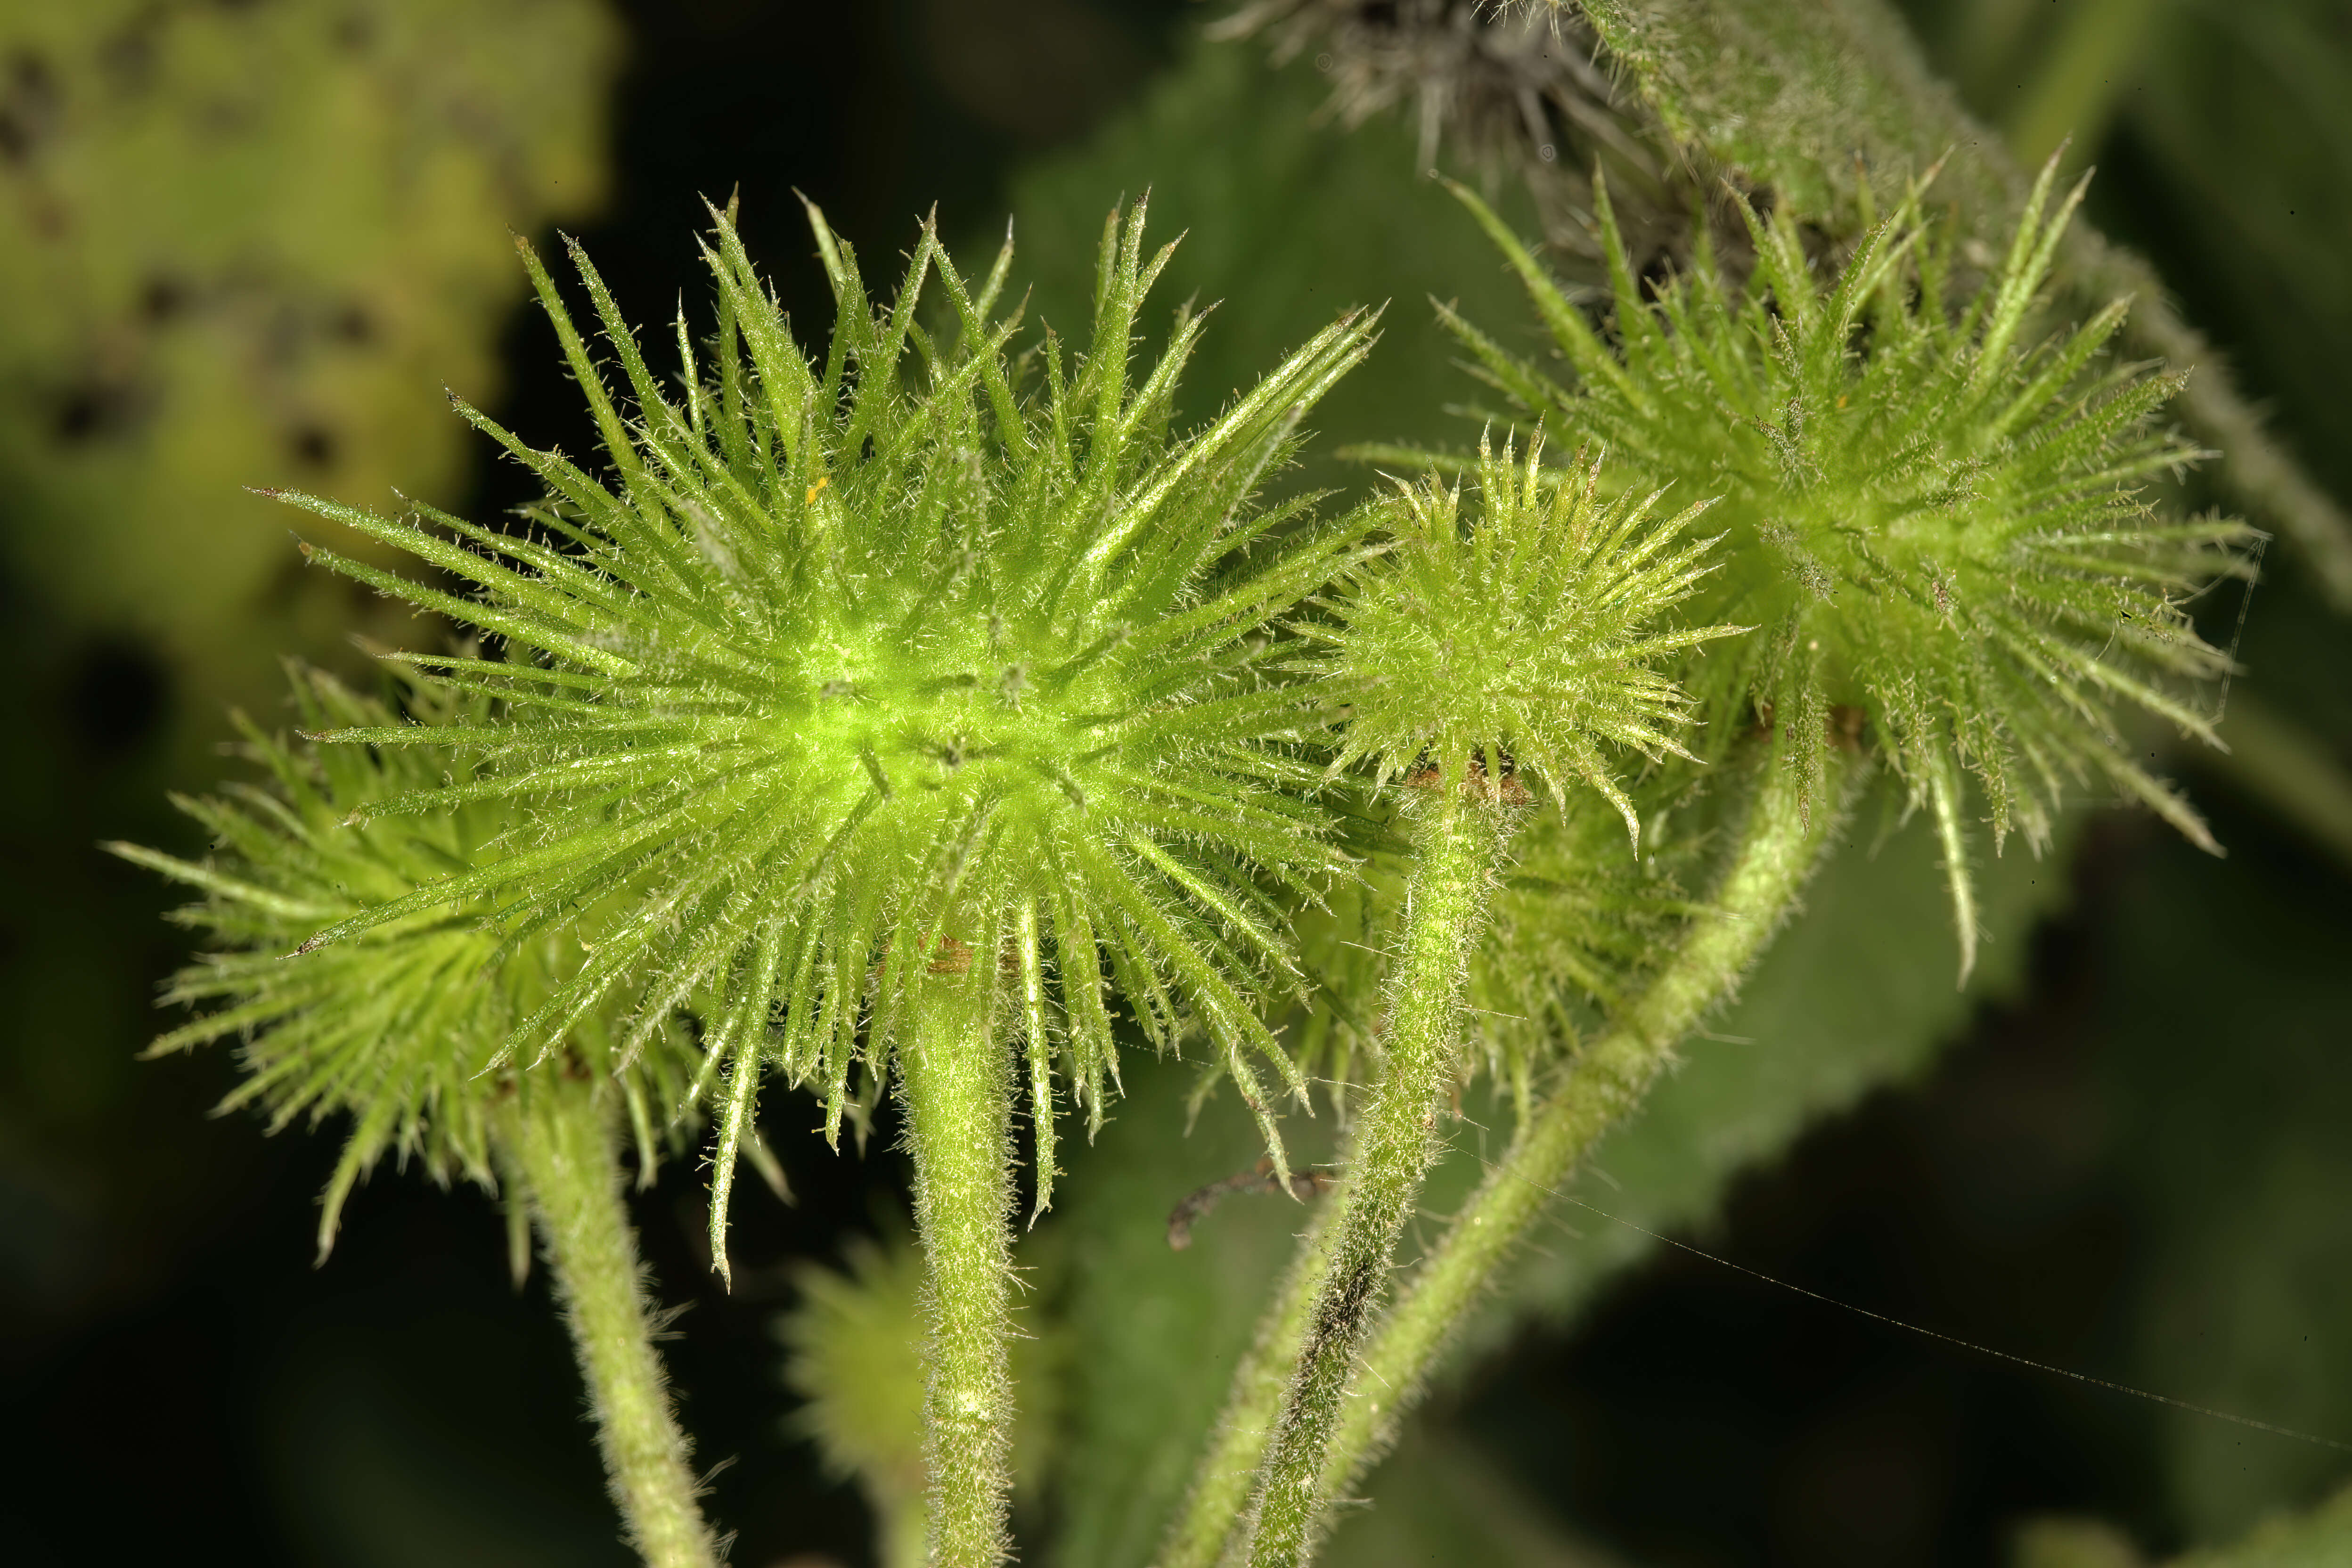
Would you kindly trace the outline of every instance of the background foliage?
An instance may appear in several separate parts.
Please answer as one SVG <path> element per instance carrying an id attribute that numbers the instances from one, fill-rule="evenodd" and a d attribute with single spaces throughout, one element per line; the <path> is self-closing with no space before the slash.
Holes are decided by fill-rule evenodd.
<path id="1" fill-rule="evenodd" d="M 0 1480 L 0 1533 L 14 1561 L 125 1561 L 232 1543 L 256 1563 L 618 1563 L 563 1343 L 537 1291 L 510 1292 L 499 1215 L 386 1170 L 352 1199 L 334 1260 L 312 1273 L 308 1239 L 334 1146 L 202 1117 L 230 1082 L 226 1055 L 135 1065 L 179 939 L 153 918 L 169 896 L 97 852 L 102 837 L 196 848 L 160 791 L 209 783 L 227 700 L 283 723 L 266 679 L 280 649 L 334 657 L 347 630 L 404 635 L 378 605 L 295 573 L 282 524 L 236 486 L 284 482 L 371 504 L 392 484 L 478 517 L 530 494 L 442 411 L 445 381 L 535 442 L 589 442 L 501 233 L 576 223 L 628 315 L 659 321 L 692 288 L 696 195 L 742 187 L 746 239 L 803 321 L 825 316 L 793 185 L 876 259 L 906 247 L 929 205 L 972 255 L 1014 214 L 1035 315 L 1082 322 L 1102 211 L 1150 186 L 1155 230 L 1190 229 L 1158 297 L 1222 301 L 1184 387 L 1196 418 L 1346 305 L 1393 300 L 1374 359 L 1324 405 L 1299 485 L 1357 484 L 1347 441 L 1467 440 L 1430 408 L 1475 393 L 1423 302 L 1433 291 L 1487 326 L 1526 321 L 1491 249 L 1419 163 L 1409 116 L 1339 125 L 1313 48 L 1275 72 L 1254 45 L 1198 43 L 1196 13 L 1160 0 L 905 0 L 876 6 L 185 1 L 7 9 L 0 34 L 0 632 L 8 659 L 0 1118 L 0 1380 L 32 1455 Z M 2264 808 L 2261 780 L 2202 766 L 2187 780 L 2231 856 L 2210 861 L 2137 816 L 2075 818 L 2040 862 L 2015 846 L 1985 873 L 1990 944 L 1963 995 L 1927 834 L 1865 814 L 1801 922 L 1577 1195 L 1807 1288 L 2008 1350 L 2341 1437 L 2352 1433 L 2352 1253 L 2346 859 Z M 1448 1389 L 1331 1560 L 1716 1564 L 2127 1562 L 2221 1542 L 2344 1484 L 2343 1456 L 2039 1378 L 1835 1312 L 1570 1207 L 1458 1355 Z M 2352 226 L 2352 26 L 2327 0 L 1916 0 L 1909 20 L 1972 110 L 2032 153 L 2072 126 L 2099 226 L 2144 251 L 2322 483 L 2352 496 L 2341 258 Z M 1234 1198 L 1172 1253 L 1160 1220 L 1181 1194 L 1251 1164 L 1256 1135 L 1229 1092 L 1181 1136 L 1192 1069 L 1136 1060 L 1101 1143 L 1066 1149 L 1065 1196 L 1023 1245 L 1037 1316 L 1068 1327 L 1025 1368 L 1020 1524 L 1034 1560 L 1093 1566 L 1144 1562 L 1297 1217 L 1275 1198 Z M 732 1296 L 709 1282 L 697 1191 L 668 1182 L 638 1210 L 666 1299 L 695 1303 L 670 1351 L 694 1425 L 741 1563 L 867 1560 L 875 1492 L 824 1467 L 785 1379 L 780 1315 L 843 1298 L 812 1266 L 890 1289 L 906 1179 L 885 1127 L 863 1156 L 824 1152 L 808 1101 L 778 1094 L 764 1115 L 796 1200 L 740 1199 Z M 2352 629 L 2284 551 L 2253 601 L 2239 689 L 2352 761 Z M 1431 1194 L 1438 1213 L 1479 1173 L 1473 1129 Z M 1526 230 L 1535 201 L 1499 171 L 1484 184 Z M 2205 630 L 2226 642 L 2238 604 L 2219 595 Z M 140 1509 L 108 1504 L 121 1476 L 140 1477 Z"/>

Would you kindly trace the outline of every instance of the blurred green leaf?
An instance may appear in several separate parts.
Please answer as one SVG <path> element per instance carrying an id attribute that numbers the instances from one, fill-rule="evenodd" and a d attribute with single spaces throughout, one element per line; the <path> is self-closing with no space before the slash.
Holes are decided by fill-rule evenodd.
<path id="1" fill-rule="evenodd" d="M 2111 980 L 2100 1052 L 2115 1129 L 2115 1158 L 2147 1247 L 2143 1276 L 2133 1282 L 2134 1381 L 2178 1397 L 2343 1441 L 2352 1439 L 2352 1343 L 2345 1307 L 2352 1293 L 2352 1063 L 2345 1048 L 2344 958 L 2352 949 L 2352 904 L 2323 880 L 2309 898 L 2277 887 L 2258 861 L 2220 863 L 2163 846 L 2136 866 L 2102 937 Z M 2347 1475 L 2344 1453 L 2184 1413 L 2160 1415 L 2172 1509 L 2192 1540 L 2224 1541 L 2276 1510 L 2308 1506 Z"/>
<path id="2" fill-rule="evenodd" d="M 1371 476 L 1334 456 L 1344 444 L 1427 435 L 1445 397 L 1468 397 L 1479 389 L 1453 370 L 1454 345 L 1431 326 L 1425 297 L 1457 298 L 1482 321 L 1518 320 L 1511 279 L 1444 189 L 1417 170 L 1412 139 L 1401 126 L 1379 121 L 1351 133 L 1318 113 L 1324 86 L 1306 64 L 1274 69 L 1254 46 L 1196 43 L 1138 104 L 1075 152 L 1028 166 L 1011 190 L 1015 231 L 1035 282 L 1029 312 L 1068 338 L 1088 321 L 1094 285 L 1091 259 L 1105 216 L 1122 198 L 1150 191 L 1153 232 L 1183 237 L 1160 286 L 1160 296 L 1215 310 L 1178 393 L 1179 423 L 1207 420 L 1282 354 L 1354 305 L 1391 306 L 1373 355 L 1318 404 L 1302 465 L 1307 482 L 1359 489 Z"/>
<path id="3" fill-rule="evenodd" d="M 1482 1451 L 1473 1439 L 1453 1428 L 1424 1425 L 1402 1440 L 1374 1506 L 1344 1513 L 1318 1561 L 1330 1568 L 1423 1568 L 1431 1563 L 1478 1564 L 1482 1568 L 1625 1568 L 1624 1559 L 1570 1534 L 1507 1476 L 1507 1468 Z"/>
<path id="4" fill-rule="evenodd" d="M 1189 1128 L 1185 1103 L 1202 1066 L 1150 1059 L 1141 1052 L 1129 1054 L 1125 1098 L 1114 1101 L 1105 1129 L 1092 1145 L 1066 1145 L 1065 1194 L 1034 1237 L 1053 1237 L 1069 1265 L 1041 1315 L 1058 1321 L 1067 1341 L 1066 1394 L 1051 1500 L 1055 1532 L 1044 1560 L 1071 1568 L 1120 1568 L 1147 1562 L 1181 1496 L 1202 1441 L 1307 1212 L 1290 1199 L 1270 1194 L 1232 1197 L 1194 1226 L 1190 1247 L 1177 1252 L 1168 1243 L 1167 1216 L 1181 1200 L 1212 1183 L 1252 1169 L 1264 1150 L 1253 1121 L 1232 1092 L 1212 1098 Z M 1296 1169 L 1329 1158 L 1328 1115 L 1318 1125 L 1286 1131 Z"/>
<path id="5" fill-rule="evenodd" d="M 2263 1524 L 2243 1541 L 2214 1551 L 2195 1552 L 2177 1561 L 2172 1568 L 2336 1568 L 2352 1560 L 2352 1489 L 2347 1489 L 2309 1513 L 2299 1517 L 2276 1519 Z"/>
<path id="6" fill-rule="evenodd" d="M 1842 847 L 1728 1010 L 1683 1047 L 1683 1067 L 1654 1089 L 1637 1115 L 1602 1144 L 1594 1163 L 1606 1178 L 1579 1186 L 1590 1202 L 1643 1228 L 1668 1233 L 1703 1223 L 1718 1206 L 1727 1184 L 1743 1170 L 1779 1155 L 1813 1121 L 1848 1110 L 1874 1089 L 1918 1078 L 1988 1000 L 2012 995 L 2023 980 L 2032 926 L 2064 900 L 2074 819 L 2061 818 L 2056 848 L 2039 861 L 2018 846 L 1980 868 L 1985 941 L 1978 970 L 1966 992 L 1953 987 L 1953 948 L 1932 832 L 1916 822 L 1872 849 L 1880 803 L 1865 802 Z M 1562 1228 L 1547 1236 L 1487 1315 L 1467 1332 L 1468 1345 L 1498 1344 L 1524 1316 L 1562 1323 L 1612 1274 L 1649 1253 L 1655 1244 L 1636 1230 L 1561 1205 Z"/>
<path id="7" fill-rule="evenodd" d="M 283 513 L 242 487 L 289 484 L 376 505 L 394 489 L 446 501 L 462 478 L 468 434 L 442 401 L 445 384 L 478 404 L 495 397 L 497 333 L 525 284 L 506 235 L 592 210 L 604 195 L 604 89 L 616 64 L 617 30 L 601 0 L 300 0 L 238 6 L 90 0 L 11 7 L 0 21 L 0 296 L 19 303 L 0 316 L 0 468 L 13 493 L 4 548 L 66 619 L 156 640 L 194 676 L 206 728 L 221 695 L 241 692 L 289 647 L 333 647 L 369 600 L 344 586 L 301 576 Z"/>

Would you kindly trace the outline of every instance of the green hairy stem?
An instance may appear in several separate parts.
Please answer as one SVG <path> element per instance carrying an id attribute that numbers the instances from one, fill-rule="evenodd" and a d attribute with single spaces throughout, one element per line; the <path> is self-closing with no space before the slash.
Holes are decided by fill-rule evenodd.
<path id="1" fill-rule="evenodd" d="M 514 1173 L 522 1184 L 589 1388 L 610 1489 L 626 1521 L 629 1539 L 651 1568 L 715 1568 L 719 1552 L 698 1504 L 688 1444 L 677 1423 L 651 1334 L 645 1292 L 646 1277 L 626 1213 L 611 1109 L 587 1084 L 538 1079 L 502 1110 L 502 1139 Z"/>
<path id="2" fill-rule="evenodd" d="M 1008 1232 L 1012 1201 L 1009 1100 L 1010 1047 L 992 1015 L 993 967 L 983 955 L 962 975 L 923 973 L 910 983 L 911 1020 L 896 1057 L 915 1165 L 917 1223 L 926 1263 L 924 1366 L 929 1561 L 945 1568 L 990 1568 L 1010 1555 L 1007 1522 L 1013 1393 L 1008 1360 L 1011 1262 Z"/>
<path id="3" fill-rule="evenodd" d="M 1714 911 L 1599 1040 L 1582 1053 L 1563 1086 L 1538 1108 L 1360 1351 L 1364 1375 L 1333 1430 L 1310 1498 L 1307 1540 L 1334 1500 L 1384 1451 L 1423 1387 L 1433 1360 L 1561 1181 L 1605 1131 L 1636 1104 L 1682 1036 L 1724 1002 L 1796 902 L 1844 811 L 1807 808 L 1802 768 L 1787 745 L 1777 745 L 1761 778 L 1737 850 L 1717 890 Z M 1235 1379 L 1215 1436 L 1159 1563 L 1160 1568 L 1214 1568 L 1234 1529 L 1251 1464 L 1264 1449 L 1288 1387 L 1281 1361 L 1305 1335 L 1309 1308 L 1325 1276 L 1315 1267 L 1324 1248 L 1310 1237 Z M 1834 751 L 1823 763 L 1817 800 L 1842 800 L 1863 773 L 1845 752 Z"/>
<path id="4" fill-rule="evenodd" d="M 1262 1471 L 1250 1559 L 1255 1568 L 1288 1568 L 1309 1555 L 1322 1510 L 1319 1483 L 1333 1435 L 1342 1420 L 1358 1355 L 1391 1268 L 1398 1238 L 1416 1203 L 1426 1173 L 1444 1146 L 1436 1127 L 1442 1100 L 1459 1075 L 1465 984 L 1501 843 L 1500 809 L 1473 797 L 1485 781 L 1448 768 L 1416 829 L 1417 863 L 1410 888 L 1399 974 L 1384 1045 L 1385 1070 L 1359 1121 L 1347 1182 L 1319 1249 L 1321 1262 L 1282 1409 Z"/>
<path id="5" fill-rule="evenodd" d="M 1181 1511 L 1158 1560 L 1160 1568 L 1214 1568 L 1248 1503 L 1269 1434 L 1290 1387 L 1297 1356 L 1323 1275 L 1324 1240 L 1338 1205 L 1321 1205 L 1281 1281 L 1278 1294 L 1263 1317 L 1255 1341 L 1237 1370 L 1208 1451 L 1201 1460 Z"/>
<path id="6" fill-rule="evenodd" d="M 1586 1153 L 1612 1126 L 1635 1109 L 1683 1037 L 1733 995 L 1743 975 L 1797 903 L 1844 816 L 1844 804 L 1864 771 L 1841 749 L 1822 762 L 1822 791 L 1809 810 L 1799 747 L 1783 735 L 1766 766 L 1738 847 L 1715 897 L 1713 912 L 1694 927 L 1673 959 L 1574 1062 L 1565 1081 L 1517 1130 L 1511 1146 L 1444 1233 L 1365 1350 L 1363 1383 L 1330 1447 L 1315 1500 L 1323 1511 L 1385 1449 L 1454 1331 Z"/>

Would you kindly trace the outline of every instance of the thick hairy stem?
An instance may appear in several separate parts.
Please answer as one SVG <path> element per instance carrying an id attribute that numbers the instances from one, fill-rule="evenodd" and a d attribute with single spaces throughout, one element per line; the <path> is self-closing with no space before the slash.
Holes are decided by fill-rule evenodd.
<path id="1" fill-rule="evenodd" d="M 1463 1003 L 1470 958 L 1485 918 L 1502 828 L 1497 808 L 1476 800 L 1449 773 L 1416 826 L 1417 863 L 1410 886 L 1402 952 L 1383 1047 L 1385 1072 L 1359 1120 L 1348 1178 L 1319 1249 L 1321 1264 L 1276 1426 L 1259 1478 L 1250 1554 L 1252 1568 L 1292 1568 L 1310 1555 L 1321 1511 L 1320 1481 L 1330 1443 L 1343 1418 L 1359 1352 L 1391 1266 L 1397 1240 L 1418 1199 L 1425 1174 L 1443 1147 L 1436 1125 L 1443 1099 L 1457 1077 L 1463 1034 Z"/>
<path id="2" fill-rule="evenodd" d="M 915 1163 L 917 1222 L 926 1263 L 925 1413 L 929 1562 L 946 1568 L 992 1568 L 1009 1556 L 1007 1510 L 1013 1391 L 1008 1364 L 1011 1179 L 1009 1046 L 992 1014 L 993 963 L 979 961 L 963 974 L 928 973 L 914 980 L 910 1026 L 898 1050 L 898 1079 Z"/>
<path id="3" fill-rule="evenodd" d="M 1576 1059 L 1563 1084 L 1520 1125 L 1509 1148 L 1431 1252 L 1364 1352 L 1365 1377 L 1329 1449 L 1316 1499 L 1322 1509 L 1349 1487 L 1388 1444 L 1451 1334 L 1580 1160 L 1608 1129 L 1636 1107 L 1682 1037 L 1727 998 L 1798 900 L 1844 816 L 1846 801 L 1863 772 L 1844 752 L 1833 751 L 1824 768 L 1822 795 L 1840 802 L 1837 809 L 1803 809 L 1801 773 L 1783 738 L 1768 762 L 1733 859 L 1717 892 L 1712 913 L 1696 924 L 1670 962 Z"/>
<path id="4" fill-rule="evenodd" d="M 700 1512 L 687 1440 L 676 1422 L 646 1312 L 646 1276 L 625 1205 L 614 1104 L 601 1101 L 592 1085 L 550 1077 L 530 1081 L 506 1110 L 500 1123 L 509 1169 L 522 1185 L 589 1389 L 610 1489 L 625 1519 L 631 1542 L 651 1568 L 712 1568 L 719 1559 L 712 1535 Z"/>

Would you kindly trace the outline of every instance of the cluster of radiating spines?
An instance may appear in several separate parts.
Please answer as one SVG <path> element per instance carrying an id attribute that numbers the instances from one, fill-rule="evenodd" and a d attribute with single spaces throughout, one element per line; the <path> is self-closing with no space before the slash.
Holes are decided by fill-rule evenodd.
<path id="1" fill-rule="evenodd" d="M 1705 501 L 1663 521 L 1653 517 L 1659 498 L 1604 500 L 1600 453 L 1559 473 L 1543 468 L 1539 436 L 1520 461 L 1508 442 L 1499 453 L 1483 440 L 1475 470 L 1473 515 L 1464 516 L 1462 482 L 1399 483 L 1386 509 L 1387 546 L 1346 574 L 1328 620 L 1304 626 L 1323 648 L 1296 661 L 1345 720 L 1332 772 L 1369 764 L 1377 788 L 1394 781 L 1467 789 L 1497 802 L 1533 798 L 1534 784 L 1564 813 L 1572 789 L 1589 786 L 1617 809 L 1638 849 L 1639 821 L 1632 799 L 1616 780 L 1608 751 L 1687 755 L 1678 738 L 1691 708 L 1672 674 L 1658 668 L 1681 651 L 1742 628 L 1665 625 L 1666 616 L 1712 570 L 1708 542 L 1685 537 Z"/>
<path id="2" fill-rule="evenodd" d="M 2186 611 L 2190 595 L 2218 577 L 2247 574 L 2251 529 L 2231 519 L 2161 517 L 2143 489 L 2201 456 L 2154 421 L 2179 382 L 2100 357 L 2126 314 L 2121 300 L 2080 325 L 2030 338 L 2058 245 L 2083 187 L 2053 205 L 2054 163 L 2035 184 L 2007 254 L 1964 305 L 1955 308 L 1950 229 L 1922 220 L 1916 190 L 1832 276 L 1811 266 L 1793 222 L 1745 211 L 1757 267 L 1742 289 L 1730 289 L 1704 245 L 1688 270 L 1654 284 L 1638 281 L 1603 200 L 1600 216 L 1613 270 L 1613 337 L 1604 340 L 1483 203 L 1462 193 L 1522 278 L 1574 379 L 1565 386 L 1444 310 L 1490 381 L 1555 429 L 1607 442 L 1632 482 L 1719 496 L 1727 569 L 1694 601 L 1698 613 L 1761 626 L 1744 658 L 1710 661 L 1693 690 L 1719 717 L 1750 703 L 1767 721 L 1795 722 L 1816 763 L 1840 706 L 1859 712 L 1914 801 L 1931 809 L 1944 844 L 1966 971 L 1974 955 L 1974 905 L 1963 823 L 1964 773 L 1973 773 L 1996 841 L 2019 829 L 2039 848 L 2062 791 L 2095 778 L 2147 805 L 2201 846 L 2211 840 L 2191 807 L 2143 767 L 2117 726 L 2117 708 L 2140 708 L 2210 743 L 2211 720 L 2191 704 L 2191 688 L 2227 670 L 2228 657 L 2200 638 Z"/>
<path id="3" fill-rule="evenodd" d="M 569 926 L 587 903 L 609 909 L 586 958 L 519 1027 L 516 1049 L 532 1052 L 626 993 L 629 1055 L 682 1006 L 700 1014 L 711 1062 L 742 1060 L 719 1122 L 719 1214 L 761 1060 L 816 1087 L 836 1134 L 856 1066 L 876 1082 L 913 973 L 979 961 L 1001 976 L 1028 1057 L 1043 1201 L 1052 1181 L 1052 1078 L 1057 1062 L 1094 1119 L 1115 1070 L 1110 990 L 1161 1043 L 1188 1017 L 1203 1027 L 1275 1138 L 1253 1051 L 1300 1083 L 1257 1011 L 1257 985 L 1291 972 L 1278 900 L 1344 868 L 1307 795 L 1318 776 L 1288 749 L 1310 723 L 1261 629 L 1328 579 L 1362 531 L 1306 526 L 1301 504 L 1257 509 L 1253 492 L 1292 447 L 1300 416 L 1369 348 L 1370 321 L 1352 316 L 1327 328 L 1199 432 L 1171 433 L 1171 395 L 1202 323 L 1180 310 L 1167 351 L 1146 370 L 1130 362 L 1139 306 L 1171 252 L 1145 255 L 1141 205 L 1105 226 L 1092 343 L 1073 360 L 1049 331 L 1020 381 L 1004 350 L 1018 321 L 998 314 L 1012 245 L 974 290 L 924 228 L 895 302 L 870 303 L 851 251 L 810 211 L 838 311 L 829 350 L 806 356 L 723 215 L 705 252 L 719 297 L 716 344 L 699 353 L 679 322 L 676 389 L 659 380 L 587 258 L 572 255 L 635 406 L 615 399 L 546 270 L 524 258 L 604 437 L 604 478 L 462 410 L 548 485 L 534 537 L 518 539 L 426 509 L 397 521 L 291 496 L 467 584 L 462 597 L 319 550 L 312 558 L 497 638 L 504 658 L 436 660 L 441 681 L 499 704 L 494 720 L 440 732 L 369 725 L 337 737 L 385 748 L 459 743 L 479 764 L 472 780 L 377 804 L 375 815 L 431 817 L 479 799 L 527 804 L 527 825 L 495 860 L 319 929 L 310 948 L 467 899 L 491 901 L 510 939 Z M 927 288 L 942 296 L 948 331 L 936 337 L 917 322 Z"/>
<path id="4" fill-rule="evenodd" d="M 1524 457 L 1483 446 L 1465 507 L 1462 484 L 1401 484 L 1381 510 L 1389 537 L 1300 627 L 1311 651 L 1297 659 L 1340 724 L 1332 773 L 1364 767 L 1372 784 L 1462 788 L 1492 806 L 1546 801 L 1547 810 L 1519 816 L 1490 912 L 1501 930 L 1470 962 L 1469 995 L 1485 1064 L 1524 1093 L 1541 1056 L 1575 1034 L 1588 1007 L 1610 1004 L 1675 903 L 1669 883 L 1648 876 L 1623 850 L 1639 820 L 1611 754 L 1679 755 L 1690 706 L 1668 674 L 1684 650 L 1738 629 L 1674 623 L 1674 609 L 1710 570 L 1707 542 L 1686 536 L 1701 504 L 1664 521 L 1653 516 L 1657 500 L 1603 500 L 1599 457 L 1556 471 L 1541 466 L 1539 438 Z M 1355 1050 L 1375 1039 L 1376 1021 L 1347 1000 L 1379 994 L 1386 949 L 1365 941 L 1370 909 L 1396 901 L 1406 870 L 1402 858 L 1374 845 L 1359 884 L 1298 922 L 1318 984 L 1317 1003 L 1300 1034 L 1302 1061 L 1321 1077 L 1346 1079 Z M 1571 811 L 1570 797 L 1590 788 L 1616 813 Z"/>
<path id="5" fill-rule="evenodd" d="M 299 1121 L 348 1117 L 352 1131 L 326 1192 L 318 1238 L 324 1253 L 352 1185 L 386 1152 L 416 1159 L 433 1178 L 496 1182 L 489 1126 L 497 1101 L 520 1090 L 520 1075 L 499 1072 L 514 1026 L 562 982 L 580 949 L 543 938 L 508 942 L 481 922 L 479 904 L 444 904 L 375 925 L 353 942 L 293 961 L 288 954 L 320 927 L 399 902 L 493 854 L 513 824 L 502 802 L 467 802 L 437 815 L 352 823 L 352 815 L 471 773 L 447 745 L 422 744 L 384 751 L 289 743 L 243 721 L 246 754 L 266 773 L 265 784 L 232 785 L 226 798 L 174 801 L 215 836 L 215 852 L 196 862 L 126 843 L 108 847 L 205 894 L 173 918 L 206 934 L 210 949 L 173 978 L 164 1000 L 208 1009 L 155 1042 L 155 1055 L 231 1038 L 240 1041 L 247 1075 L 222 1109 L 257 1104 L 269 1111 L 272 1131 Z M 542 1070 L 617 1079 L 650 1172 L 659 1121 L 685 1098 L 694 1072 L 690 1048 L 672 1032 L 623 1061 L 601 1016 L 583 1017 Z M 385 725 L 391 713 L 317 672 L 297 672 L 293 696 L 304 728 Z M 412 694 L 425 731 L 481 721 L 485 703 L 429 690 Z"/>

